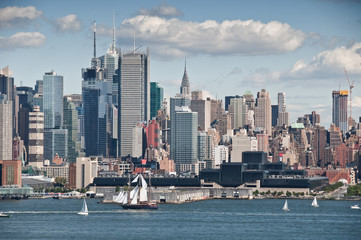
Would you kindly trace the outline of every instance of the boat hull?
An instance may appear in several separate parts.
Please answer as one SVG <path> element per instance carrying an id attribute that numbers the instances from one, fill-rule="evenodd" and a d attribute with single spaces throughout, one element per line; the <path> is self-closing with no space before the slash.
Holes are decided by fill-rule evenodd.
<path id="1" fill-rule="evenodd" d="M 76 214 L 80 215 L 84 215 L 85 216 L 89 214 L 86 212 L 79 212 Z"/>
<path id="2" fill-rule="evenodd" d="M 132 205 L 124 204 L 120 206 L 124 207 L 122 208 L 125 209 L 142 210 L 142 209 L 149 210 L 156 210 L 158 209 L 158 205 L 154 204 L 138 204 Z"/>
<path id="3" fill-rule="evenodd" d="M 1 214 L 0 217 L 11 217 L 11 215 Z"/>

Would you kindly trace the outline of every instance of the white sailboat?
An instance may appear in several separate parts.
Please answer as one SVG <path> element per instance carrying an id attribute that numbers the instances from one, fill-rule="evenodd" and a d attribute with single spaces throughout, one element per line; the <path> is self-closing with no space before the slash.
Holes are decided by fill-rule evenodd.
<path id="1" fill-rule="evenodd" d="M 287 200 L 286 200 L 284 205 L 282 209 L 282 210 L 286 212 L 289 211 L 290 211 L 288 207 L 288 205 Z"/>
<path id="2" fill-rule="evenodd" d="M 88 215 L 88 210 L 86 202 L 84 197 L 83 205 L 82 208 L 80 212 L 78 212 L 78 215 Z"/>
<path id="3" fill-rule="evenodd" d="M 319 207 L 319 205 L 317 203 L 317 199 L 315 196 L 314 199 L 311 205 L 313 207 Z"/>

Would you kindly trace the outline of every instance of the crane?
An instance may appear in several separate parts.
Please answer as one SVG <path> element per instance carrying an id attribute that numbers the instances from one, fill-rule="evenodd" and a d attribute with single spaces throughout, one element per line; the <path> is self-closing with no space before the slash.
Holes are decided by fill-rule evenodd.
<path id="1" fill-rule="evenodd" d="M 348 83 L 350 91 L 350 98 L 349 102 L 350 108 L 350 119 L 352 119 L 352 90 L 354 87 L 354 81 L 352 81 L 352 84 L 350 81 L 348 77 L 348 75 L 346 70 L 344 67 L 344 70 Z"/>

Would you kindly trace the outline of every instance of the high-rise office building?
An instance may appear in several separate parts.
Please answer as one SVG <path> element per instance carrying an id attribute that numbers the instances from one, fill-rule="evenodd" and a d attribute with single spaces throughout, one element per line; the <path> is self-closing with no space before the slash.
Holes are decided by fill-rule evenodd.
<path id="1" fill-rule="evenodd" d="M 286 110 L 285 97 L 285 92 L 279 92 L 278 95 L 278 113 L 277 126 L 286 126 L 286 127 L 290 125 L 289 120 L 289 114 Z"/>
<path id="2" fill-rule="evenodd" d="M 278 112 L 278 105 L 271 105 L 271 116 L 272 120 L 271 123 L 272 127 L 276 127 L 277 126 Z"/>
<path id="3" fill-rule="evenodd" d="M 28 140 L 29 144 L 28 145 L 28 164 L 34 166 L 40 167 L 43 163 L 44 157 L 44 113 L 40 111 L 40 107 L 38 106 L 34 106 L 33 112 L 29 112 L 29 135 Z"/>
<path id="4" fill-rule="evenodd" d="M 253 95 L 250 91 L 246 91 L 243 96 L 243 97 L 245 100 L 246 105 L 248 106 L 248 110 L 250 110 L 254 111 L 255 107 L 255 100 Z"/>
<path id="5" fill-rule="evenodd" d="M 243 152 L 252 150 L 251 138 L 247 136 L 247 133 L 245 129 L 241 129 L 236 135 L 232 137 L 232 145 L 231 158 L 231 162 L 242 162 L 242 156 Z"/>
<path id="6" fill-rule="evenodd" d="M 161 107 L 162 101 L 163 101 L 163 97 L 164 91 L 163 93 L 163 88 L 159 86 L 159 83 L 155 82 L 151 82 L 150 85 L 150 117 L 151 119 L 157 116 L 158 112 L 158 111 Z"/>
<path id="7" fill-rule="evenodd" d="M 229 106 L 231 102 L 231 99 L 238 98 L 242 97 L 238 95 L 234 96 L 225 96 L 225 111 L 228 111 L 229 110 Z"/>
<path id="8" fill-rule="evenodd" d="M 245 103 L 245 99 L 242 97 L 238 98 L 234 98 L 230 100 L 229 109 L 228 107 L 231 118 L 232 128 L 235 129 L 239 129 L 244 127 L 247 123 L 248 106 Z"/>
<path id="9" fill-rule="evenodd" d="M 348 118 L 347 114 L 348 96 L 348 90 L 342 90 L 338 91 L 333 91 L 332 94 L 333 101 L 332 104 L 332 124 L 333 122 L 337 128 L 338 126 L 344 135 L 348 130 Z"/>
<path id="10" fill-rule="evenodd" d="M 272 127 L 271 122 L 272 118 L 271 113 L 271 101 L 269 92 L 268 92 L 264 89 L 262 89 L 261 92 L 258 92 L 256 101 L 255 112 L 255 127 L 264 130 L 265 133 L 271 135 L 272 131 Z"/>
<path id="11" fill-rule="evenodd" d="M 64 122 L 63 120 L 64 129 L 68 129 L 68 141 L 67 145 L 68 147 L 68 152 L 67 159 L 68 157 L 68 162 L 73 163 L 77 162 L 76 161 L 77 156 L 78 157 L 81 150 L 80 146 L 80 142 L 78 140 L 78 111 L 76 108 L 79 103 L 77 103 L 77 98 L 73 99 L 73 95 L 66 95 L 68 96 L 64 96 L 64 118 L 63 116 Z"/>
<path id="12" fill-rule="evenodd" d="M 44 129 L 44 160 L 46 159 L 52 161 L 56 154 L 57 155 L 61 158 L 66 158 L 67 156 L 67 152 L 68 148 L 67 146 L 68 140 L 67 133 L 67 129 Z"/>
<path id="13" fill-rule="evenodd" d="M 62 127 L 63 119 L 63 76 L 57 74 L 52 70 L 51 72 L 47 72 L 43 77 L 43 99 L 44 121 L 44 129 L 60 128 Z"/>
<path id="14" fill-rule="evenodd" d="M 7 99 L 12 105 L 12 121 L 13 123 L 12 128 L 12 136 L 14 137 L 19 134 L 18 133 L 18 120 L 19 104 L 19 100 L 16 91 L 16 87 L 14 84 L 14 79 L 12 76 L 12 72 L 9 68 L 8 66 L 0 70 L 0 94 L 5 94 L 7 95 Z"/>
<path id="15" fill-rule="evenodd" d="M 198 114 L 198 126 L 201 130 L 202 131 L 207 131 L 210 126 L 211 122 L 211 101 L 209 100 L 191 100 L 191 104 L 190 107 L 193 112 L 197 112 Z"/>
<path id="16" fill-rule="evenodd" d="M 186 106 L 182 107 L 175 107 L 175 117 L 172 121 L 172 125 L 174 125 L 174 132 L 171 133 L 175 140 L 173 148 L 174 148 L 174 159 L 176 166 L 178 172 L 181 165 L 191 165 L 196 163 L 198 154 L 197 143 L 197 138 L 198 130 L 197 132 L 198 120 L 197 112 L 193 112 Z"/>
<path id="17" fill-rule="evenodd" d="M 135 50 L 129 53 L 123 54 L 119 57 L 119 72 L 118 101 L 119 105 L 118 116 L 118 124 L 119 156 L 126 156 L 132 153 L 132 131 L 138 122 L 148 121 L 150 118 L 150 81 L 149 76 L 150 52 L 148 47 L 147 53 L 137 53 Z"/>
<path id="18" fill-rule="evenodd" d="M 8 101 L 8 96 L 4 94 L 0 94 L 0 160 L 12 160 L 12 131 L 13 127 L 12 120 L 12 101 Z"/>

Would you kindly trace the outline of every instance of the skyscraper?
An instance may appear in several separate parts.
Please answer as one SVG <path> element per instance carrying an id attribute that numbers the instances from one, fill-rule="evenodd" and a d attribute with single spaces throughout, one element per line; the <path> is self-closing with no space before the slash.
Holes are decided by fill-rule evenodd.
<path id="1" fill-rule="evenodd" d="M 44 113 L 40 111 L 40 107 L 38 106 L 34 106 L 33 112 L 29 112 L 29 135 L 28 139 L 29 143 L 28 150 L 28 164 L 31 165 L 39 167 L 42 165 L 44 158 Z"/>
<path id="2" fill-rule="evenodd" d="M 72 95 L 67 95 L 69 96 L 64 96 L 64 120 L 63 125 L 64 123 L 64 128 L 68 130 L 68 140 L 67 138 L 68 144 L 67 142 L 68 150 L 68 162 L 72 163 L 76 163 L 76 159 L 79 155 L 80 151 L 80 143 L 78 140 L 78 112 L 76 108 L 77 107 L 76 100 L 75 98 L 73 101 Z"/>
<path id="3" fill-rule="evenodd" d="M 151 82 L 150 85 L 150 118 L 156 117 L 158 113 L 158 111 L 161 107 L 161 104 L 163 100 L 163 88 L 159 86 L 159 83 L 155 82 Z"/>
<path id="4" fill-rule="evenodd" d="M 248 106 L 245 103 L 245 99 L 242 97 L 238 98 L 234 98 L 230 100 L 229 111 L 231 117 L 232 127 L 234 129 L 239 129 L 244 127 L 247 123 Z"/>
<path id="5" fill-rule="evenodd" d="M 193 112 L 186 106 L 182 107 L 175 107 L 175 117 L 172 121 L 172 125 L 174 125 L 174 132 L 172 132 L 172 136 L 174 136 L 175 141 L 173 146 L 174 150 L 174 159 L 178 173 L 182 169 L 186 169 L 179 165 L 187 165 L 189 166 L 196 163 L 198 154 L 197 143 L 197 137 L 198 131 L 197 132 L 198 119 L 197 112 Z M 186 167 L 187 170 L 192 167 Z"/>
<path id="6" fill-rule="evenodd" d="M 118 124 L 119 156 L 126 156 L 132 153 L 132 131 L 138 122 L 148 121 L 150 118 L 150 83 L 149 74 L 150 52 L 148 47 L 147 53 L 137 53 L 135 50 L 129 53 L 123 54 L 119 57 L 119 72 L 118 101 L 119 105 L 118 118 Z"/>
<path id="7" fill-rule="evenodd" d="M 348 90 L 342 90 L 338 91 L 333 91 L 332 94 L 333 101 L 332 104 L 332 124 L 333 122 L 337 128 L 338 126 L 344 135 L 348 130 L 348 119 L 347 112 L 348 94 Z"/>
<path id="8" fill-rule="evenodd" d="M 289 123 L 289 113 L 287 112 L 286 111 L 285 97 L 285 93 L 283 92 L 279 92 L 278 95 L 278 113 L 277 126 L 283 126 L 283 125 L 287 126 L 291 125 Z"/>
<path id="9" fill-rule="evenodd" d="M 190 107 L 193 112 L 197 112 L 198 114 L 198 127 L 203 131 L 207 131 L 210 126 L 211 122 L 211 101 L 209 100 L 204 100 L 200 99 L 202 100 L 191 100 L 191 104 Z"/>
<path id="10" fill-rule="evenodd" d="M 262 89 L 261 92 L 258 92 L 256 101 L 255 112 L 255 127 L 263 129 L 265 133 L 271 135 L 272 131 L 271 118 L 272 118 L 271 113 L 271 101 L 269 92 L 268 92 L 264 89 Z"/>
<path id="11" fill-rule="evenodd" d="M 47 72 L 43 77 L 43 99 L 44 121 L 44 128 L 47 129 L 58 128 L 62 127 L 63 119 L 63 76 L 57 74 L 52 70 L 51 72 Z"/>
<path id="12" fill-rule="evenodd" d="M 7 95 L 3 94 L 0 94 L 0 160 L 12 160 L 12 131 L 13 127 L 12 122 L 12 101 L 8 101 Z"/>

